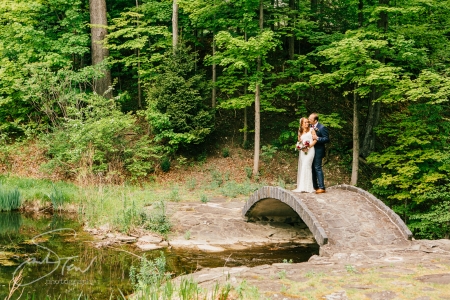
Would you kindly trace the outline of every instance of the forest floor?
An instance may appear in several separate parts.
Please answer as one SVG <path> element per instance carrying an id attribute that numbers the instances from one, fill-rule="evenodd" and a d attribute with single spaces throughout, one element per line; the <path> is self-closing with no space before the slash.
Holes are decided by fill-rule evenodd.
<path id="1" fill-rule="evenodd" d="M 250 175 L 253 168 L 253 149 L 246 149 L 230 144 L 226 144 L 217 149 L 209 150 L 206 156 L 202 159 L 185 157 L 180 155 L 172 159 L 170 172 L 164 172 L 159 170 L 152 174 L 146 179 L 142 179 L 141 183 L 148 181 L 153 181 L 163 186 L 177 184 L 185 184 L 189 179 L 198 182 L 206 182 L 211 181 L 211 173 L 217 173 L 229 180 L 240 182 L 250 179 L 255 181 L 273 185 L 282 184 L 295 184 L 297 174 L 298 151 L 273 150 L 273 152 L 262 153 L 260 157 L 259 174 L 256 178 Z M 79 176 L 72 178 L 65 177 L 61 170 L 54 170 L 50 172 L 42 167 L 46 161 L 44 148 L 32 142 L 21 146 L 6 155 L 3 153 L 0 158 L 0 174 L 7 174 L 27 178 L 48 179 L 54 181 L 63 180 L 72 182 L 78 185 L 96 185 L 100 179 L 104 183 L 120 182 L 101 177 L 97 175 L 92 175 L 88 178 Z M 331 155 L 324 160 L 325 185 L 330 186 L 350 182 L 350 163 L 342 161 L 341 156 Z M 224 155 L 224 148 L 227 148 L 227 155 Z"/>

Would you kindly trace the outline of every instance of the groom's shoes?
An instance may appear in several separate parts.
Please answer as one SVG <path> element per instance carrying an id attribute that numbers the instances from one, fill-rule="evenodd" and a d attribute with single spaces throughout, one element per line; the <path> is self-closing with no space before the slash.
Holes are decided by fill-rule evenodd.
<path id="1" fill-rule="evenodd" d="M 323 189 L 317 189 L 316 192 L 316 194 L 324 193 L 327 192 Z"/>

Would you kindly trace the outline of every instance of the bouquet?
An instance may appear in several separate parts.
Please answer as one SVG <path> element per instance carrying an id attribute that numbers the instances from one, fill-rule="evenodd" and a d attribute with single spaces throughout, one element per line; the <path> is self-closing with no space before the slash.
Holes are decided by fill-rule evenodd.
<path id="1" fill-rule="evenodd" d="M 310 143 L 309 141 L 304 141 L 303 144 L 304 144 L 304 148 L 309 149 Z M 305 156 L 308 152 L 309 151 L 305 151 Z"/>
<path id="2" fill-rule="evenodd" d="M 296 149 L 298 150 L 302 150 L 306 148 L 306 149 L 310 146 L 310 142 L 308 141 L 304 141 L 303 143 L 301 142 L 297 142 L 296 145 Z M 307 154 L 307 151 L 305 151 L 305 154 Z"/>

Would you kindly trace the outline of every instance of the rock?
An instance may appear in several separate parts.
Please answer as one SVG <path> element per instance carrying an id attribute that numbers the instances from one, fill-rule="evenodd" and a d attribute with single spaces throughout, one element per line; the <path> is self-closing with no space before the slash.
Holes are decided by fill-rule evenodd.
<path id="1" fill-rule="evenodd" d="M 441 274 L 438 274 L 426 275 L 415 278 L 417 280 L 424 282 L 431 283 L 446 284 L 450 284 L 450 273 L 445 273 Z"/>
<path id="2" fill-rule="evenodd" d="M 391 291 L 380 291 L 382 292 L 377 292 L 373 293 L 365 294 L 369 299 L 374 300 L 385 300 L 392 299 L 396 298 L 397 294 Z"/>
<path id="3" fill-rule="evenodd" d="M 107 232 L 111 231 L 111 225 L 110 227 L 109 223 L 102 225 L 98 227 L 99 230 L 103 232 Z"/>
<path id="4" fill-rule="evenodd" d="M 159 245 L 153 244 L 136 244 L 136 245 L 140 250 L 145 251 L 157 250 L 158 249 L 165 248 Z"/>
<path id="5" fill-rule="evenodd" d="M 345 291 L 340 291 L 323 297 L 327 300 L 348 300 L 349 298 L 347 296 Z"/>
<path id="6" fill-rule="evenodd" d="M 161 248 L 165 248 L 169 247 L 169 243 L 167 241 L 163 241 L 159 243 L 158 246 L 163 247 Z"/>
<path id="7" fill-rule="evenodd" d="M 197 245 L 198 250 L 202 251 L 211 252 L 221 252 L 225 250 L 224 248 L 215 246 L 208 245 L 202 244 L 204 245 Z"/>
<path id="8" fill-rule="evenodd" d="M 116 239 L 121 242 L 130 243 L 136 242 L 137 239 L 135 237 L 125 236 L 117 236 Z"/>
<path id="9" fill-rule="evenodd" d="M 140 237 L 137 241 L 140 243 L 155 243 L 155 244 L 159 243 L 163 241 L 162 237 L 154 235 L 147 235 Z"/>

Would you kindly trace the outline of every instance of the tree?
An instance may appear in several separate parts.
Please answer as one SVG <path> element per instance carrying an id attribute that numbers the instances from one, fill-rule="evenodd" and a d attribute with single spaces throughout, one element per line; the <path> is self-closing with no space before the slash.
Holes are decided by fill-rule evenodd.
<path id="1" fill-rule="evenodd" d="M 178 43 L 178 7 L 177 0 L 173 0 L 173 4 L 172 21 L 172 44 L 174 56 L 177 49 Z"/>
<path id="2" fill-rule="evenodd" d="M 109 50 L 102 44 L 107 34 L 107 17 L 106 4 L 105 0 L 89 0 L 90 17 L 91 27 L 91 48 L 92 64 L 96 65 L 105 61 L 109 55 Z M 94 89 L 97 94 L 104 96 L 108 98 L 112 97 L 111 86 L 111 74 L 108 68 L 105 68 L 104 73 L 104 77 L 96 80 L 94 84 Z"/>
<path id="3" fill-rule="evenodd" d="M 205 101 L 209 98 L 209 84 L 205 81 L 203 73 L 195 71 L 195 62 L 190 47 L 180 46 L 174 56 L 172 52 L 166 52 L 163 59 L 158 67 L 158 73 L 151 82 L 147 90 L 148 98 L 147 118 L 151 128 L 151 133 L 155 142 L 162 144 L 165 148 L 165 152 L 171 154 L 177 151 L 181 147 L 187 150 L 194 145 L 201 144 L 213 130 L 214 118 L 213 112 L 205 105 Z"/>

